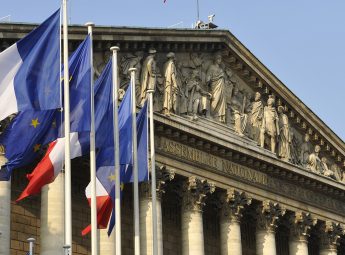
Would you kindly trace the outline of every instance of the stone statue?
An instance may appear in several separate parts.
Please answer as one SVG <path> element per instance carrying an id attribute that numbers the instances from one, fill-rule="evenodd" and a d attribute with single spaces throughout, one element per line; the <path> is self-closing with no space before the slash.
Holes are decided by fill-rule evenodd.
<path id="1" fill-rule="evenodd" d="M 120 83 L 120 88 L 126 90 L 128 85 L 130 81 L 130 76 L 129 69 L 132 68 L 137 68 L 135 80 L 136 84 L 136 89 L 137 101 L 138 103 L 140 92 L 140 77 L 141 65 L 141 61 L 143 57 L 143 52 L 135 52 L 134 54 L 130 53 L 125 54 L 121 59 L 120 62 L 120 79 L 121 85 Z"/>
<path id="2" fill-rule="evenodd" d="M 5 152 L 5 148 L 1 143 L 0 146 L 0 170 L 2 166 L 6 164 L 8 160 L 6 159 Z"/>
<path id="3" fill-rule="evenodd" d="M 319 154 L 321 150 L 321 147 L 318 145 L 316 145 L 313 153 L 310 154 L 308 158 L 307 165 L 307 169 L 312 171 L 313 172 L 318 173 L 320 174 L 322 170 L 321 161 L 319 157 Z"/>
<path id="4" fill-rule="evenodd" d="M 343 174 L 341 170 L 338 166 L 337 164 L 332 164 L 331 166 L 331 170 L 334 174 L 335 179 L 340 182 L 343 182 Z"/>
<path id="5" fill-rule="evenodd" d="M 251 111 L 250 123 L 252 128 L 252 136 L 253 140 L 257 142 L 258 146 L 260 143 L 260 128 L 262 127 L 262 123 L 263 119 L 264 107 L 261 99 L 261 95 L 258 91 L 257 93 L 256 91 L 254 101 L 252 104 Z"/>
<path id="6" fill-rule="evenodd" d="M 182 67 L 182 62 L 177 62 L 176 65 L 176 70 L 177 74 L 176 78 L 178 86 L 180 90 L 180 91 L 177 104 L 179 106 L 177 110 L 178 110 L 178 114 L 185 115 L 187 115 L 188 109 L 188 93 L 186 83 L 186 77 L 184 74 L 182 70 L 183 66 Z"/>
<path id="7" fill-rule="evenodd" d="M 187 82 L 187 87 L 186 92 L 188 99 L 188 114 L 192 116 L 193 120 L 196 120 L 198 114 L 206 116 L 207 106 L 207 101 L 211 98 L 211 94 L 201 88 L 200 83 L 201 85 L 201 79 L 200 81 L 198 70 L 197 71 L 196 69 L 192 71 L 191 77 Z"/>
<path id="8" fill-rule="evenodd" d="M 235 132 L 241 136 L 244 136 L 244 131 L 246 127 L 248 116 L 245 112 L 246 99 L 246 95 L 241 102 L 239 91 L 237 87 L 234 87 L 231 101 L 230 105 L 232 113 Z"/>
<path id="9" fill-rule="evenodd" d="M 210 92 L 212 96 L 211 101 L 211 111 L 216 120 L 222 123 L 225 123 L 226 106 L 225 95 L 225 75 L 223 70 L 221 67 L 222 58 L 220 54 L 216 54 L 213 64 L 210 65 L 207 71 L 206 78 L 206 82 L 210 87 Z"/>
<path id="10" fill-rule="evenodd" d="M 304 141 L 301 146 L 300 159 L 300 163 L 301 161 L 302 166 L 306 167 L 307 165 L 308 160 L 309 156 L 312 152 L 312 147 L 310 142 L 310 138 L 309 134 L 306 133 L 304 137 Z"/>
<path id="11" fill-rule="evenodd" d="M 288 116 L 284 113 L 284 107 L 282 106 L 278 106 L 279 121 L 279 125 L 278 148 L 278 155 L 282 160 L 287 161 L 291 161 L 291 147 L 292 137 L 290 129 Z"/>
<path id="12" fill-rule="evenodd" d="M 154 49 L 150 49 L 148 53 L 150 54 L 146 57 L 146 58 L 143 64 L 141 72 L 141 80 L 140 78 L 141 83 L 140 104 L 141 105 L 143 105 L 146 99 L 146 96 L 147 90 L 155 90 L 156 88 L 156 59 L 155 61 L 156 50 Z"/>
<path id="13" fill-rule="evenodd" d="M 329 177 L 333 179 L 335 179 L 335 175 L 333 171 L 329 168 L 327 163 L 327 159 L 326 157 L 322 157 L 321 160 L 321 167 L 322 171 L 321 169 L 323 175 L 327 177 Z"/>
<path id="14" fill-rule="evenodd" d="M 164 91 L 163 108 L 163 112 L 164 114 L 169 116 L 171 112 L 176 113 L 177 113 L 177 98 L 179 93 L 180 93 L 179 89 L 180 89 L 177 83 L 177 72 L 175 64 L 175 55 L 172 51 L 166 55 L 168 60 L 165 64 L 164 67 L 164 85 L 163 87 Z"/>
<path id="15" fill-rule="evenodd" d="M 270 96 L 267 102 L 268 105 L 264 107 L 264 111 L 262 125 L 260 131 L 260 145 L 263 149 L 265 140 L 265 134 L 270 138 L 271 152 L 275 153 L 276 143 L 276 139 L 278 135 L 279 137 L 279 128 L 278 124 L 279 120 L 277 112 L 274 106 L 275 101 L 273 97 L 271 96 Z"/>

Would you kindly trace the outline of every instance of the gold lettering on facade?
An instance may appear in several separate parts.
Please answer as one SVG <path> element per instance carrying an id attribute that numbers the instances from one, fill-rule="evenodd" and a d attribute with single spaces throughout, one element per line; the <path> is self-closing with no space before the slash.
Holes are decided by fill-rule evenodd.
<path id="1" fill-rule="evenodd" d="M 225 159 L 212 155 L 208 153 L 191 147 L 174 141 L 163 137 L 160 137 L 160 146 L 158 149 L 165 153 L 170 154 L 182 159 L 201 165 L 205 165 L 232 177 L 238 178 L 251 183 L 263 186 L 267 189 L 274 191 L 276 193 L 296 199 L 314 204 L 318 206 L 322 205 L 324 207 L 343 213 L 345 210 L 345 204 L 344 204 L 337 200 L 320 193 L 315 192 L 294 184 L 269 176 L 266 174 L 235 163 Z"/>

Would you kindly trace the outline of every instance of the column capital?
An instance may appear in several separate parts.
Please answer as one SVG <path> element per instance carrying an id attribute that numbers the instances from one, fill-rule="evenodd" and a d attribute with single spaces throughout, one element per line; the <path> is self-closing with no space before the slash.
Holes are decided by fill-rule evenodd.
<path id="1" fill-rule="evenodd" d="M 212 194 L 215 190 L 215 184 L 207 181 L 208 180 L 202 179 L 194 176 L 190 176 L 187 180 L 183 181 L 181 193 L 182 199 L 182 209 L 185 210 L 189 210 L 202 211 L 203 207 L 205 204 L 205 202 L 207 194 Z"/>
<path id="2" fill-rule="evenodd" d="M 331 221 L 327 221 L 322 224 L 320 229 L 321 233 L 320 237 L 321 243 L 321 247 L 324 249 L 333 250 L 337 250 L 337 246 L 339 245 L 340 237 L 344 234 L 344 230 L 342 226 L 338 223 L 336 223 Z"/>
<path id="3" fill-rule="evenodd" d="M 175 172 L 172 170 L 167 169 L 165 166 L 162 166 L 156 165 L 156 187 L 157 199 L 161 199 L 163 194 L 165 193 L 166 186 L 168 181 L 172 181 L 175 177 Z M 152 179 L 151 179 L 147 182 L 145 182 L 141 183 L 140 188 L 141 193 L 147 198 L 151 198 L 152 196 L 151 184 Z"/>
<path id="4" fill-rule="evenodd" d="M 232 188 L 231 188 L 227 190 L 226 191 L 219 194 L 219 203 L 221 211 L 221 217 L 228 218 L 230 218 L 231 221 L 235 221 L 240 222 L 241 219 L 243 215 L 242 216 L 243 209 L 247 206 L 251 204 L 252 200 L 245 192 L 239 191 Z"/>
<path id="5" fill-rule="evenodd" d="M 285 215 L 286 209 L 281 206 L 277 203 L 269 200 L 266 200 L 261 202 L 261 203 L 257 208 L 257 229 L 259 230 L 263 230 L 271 232 L 275 232 L 279 218 L 280 217 L 284 215 Z"/>
<path id="6" fill-rule="evenodd" d="M 317 219 L 312 217 L 310 213 L 303 212 L 301 211 L 297 211 L 292 214 L 289 219 L 290 227 L 290 235 L 293 240 L 303 241 L 307 242 L 310 235 L 310 233 L 311 227 L 316 225 L 317 221 Z"/>

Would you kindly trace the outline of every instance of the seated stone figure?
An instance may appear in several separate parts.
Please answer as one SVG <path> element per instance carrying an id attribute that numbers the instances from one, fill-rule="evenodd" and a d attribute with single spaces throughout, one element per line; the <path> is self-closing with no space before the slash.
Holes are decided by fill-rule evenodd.
<path id="1" fill-rule="evenodd" d="M 333 171 L 328 167 L 327 162 L 327 158 L 322 156 L 321 161 L 322 172 L 324 176 L 329 177 L 333 179 L 335 179 L 335 175 Z"/>
<path id="2" fill-rule="evenodd" d="M 307 163 L 307 169 L 312 171 L 313 172 L 320 174 L 322 173 L 322 169 L 321 160 L 319 157 L 319 155 L 321 148 L 319 145 L 316 145 L 313 153 L 309 155 Z"/>
<path id="3" fill-rule="evenodd" d="M 206 116 L 208 102 L 211 98 L 211 94 L 201 88 L 201 81 L 199 77 L 199 73 L 198 70 L 193 70 L 191 76 L 191 78 L 187 81 L 186 90 L 186 94 L 188 98 L 188 106 L 187 110 L 188 114 L 192 116 L 195 121 L 198 117 L 198 114 Z"/>

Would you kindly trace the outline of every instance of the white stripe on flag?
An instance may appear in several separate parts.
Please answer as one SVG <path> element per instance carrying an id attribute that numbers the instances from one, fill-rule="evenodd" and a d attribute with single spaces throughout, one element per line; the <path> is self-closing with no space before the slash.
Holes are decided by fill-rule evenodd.
<path id="1" fill-rule="evenodd" d="M 0 115 L 0 120 L 2 120 L 8 116 L 14 113 L 18 112 L 17 101 L 14 88 L 14 78 L 23 62 L 21 58 L 17 48 L 17 44 L 15 44 L 10 47 L 4 51 L 0 53 L 0 110 L 1 108 Z"/>
<path id="2" fill-rule="evenodd" d="M 65 138 L 59 138 L 55 146 L 49 155 L 49 157 L 54 168 L 54 175 L 55 177 L 59 174 L 63 167 L 64 163 L 64 156 L 65 144 L 64 142 Z M 71 148 L 71 159 L 81 156 L 82 156 L 82 151 L 81 146 L 78 139 L 78 132 L 74 132 L 70 134 Z"/>
<path id="3" fill-rule="evenodd" d="M 109 195 L 102 184 L 98 179 L 97 177 L 96 180 L 96 195 L 97 197 L 102 196 L 107 196 Z M 85 190 L 85 194 L 88 200 L 89 199 L 91 198 L 91 183 L 89 183 Z"/>

